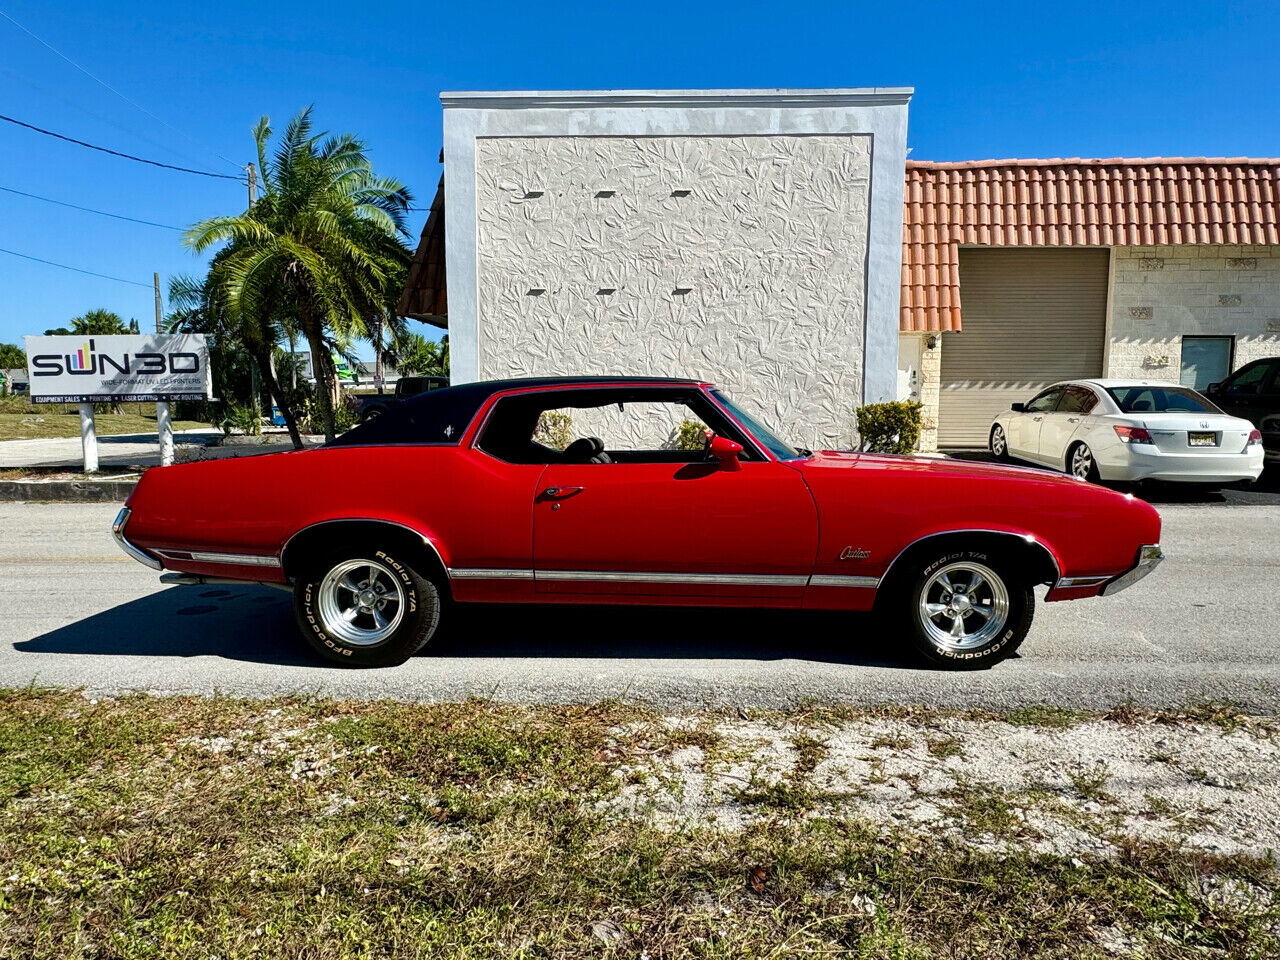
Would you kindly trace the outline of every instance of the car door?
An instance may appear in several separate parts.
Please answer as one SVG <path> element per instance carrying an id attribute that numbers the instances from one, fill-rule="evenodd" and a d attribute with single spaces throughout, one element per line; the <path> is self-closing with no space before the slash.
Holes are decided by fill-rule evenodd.
<path id="1" fill-rule="evenodd" d="M 1016 457 L 1034 460 L 1039 458 L 1039 440 L 1041 428 L 1046 414 L 1054 409 L 1062 393 L 1062 387 L 1051 387 L 1037 395 L 1025 405 L 1024 411 L 1011 417 L 1009 425 L 1008 438 L 1010 454 Z"/>
<path id="2" fill-rule="evenodd" d="M 1038 441 L 1038 460 L 1057 469 L 1066 470 L 1067 448 L 1085 416 L 1094 408 L 1099 401 L 1097 396 L 1089 387 L 1073 383 L 1065 388 L 1055 409 L 1044 413 Z"/>
<path id="3" fill-rule="evenodd" d="M 1267 387 L 1274 382 L 1275 369 L 1280 366 L 1280 360 L 1269 359 L 1256 361 L 1241 368 L 1209 394 L 1210 398 L 1228 414 L 1248 420 L 1258 425 L 1268 406 Z"/>
<path id="4" fill-rule="evenodd" d="M 814 562 L 818 537 L 817 508 L 799 470 L 760 451 L 745 435 L 743 459 L 724 465 L 707 461 L 701 449 L 686 454 L 630 444 L 625 436 L 602 438 L 610 462 L 551 463 L 543 475 L 533 507 L 535 590 L 550 594 L 630 596 L 637 598 L 710 598 L 761 597 L 800 603 Z"/>

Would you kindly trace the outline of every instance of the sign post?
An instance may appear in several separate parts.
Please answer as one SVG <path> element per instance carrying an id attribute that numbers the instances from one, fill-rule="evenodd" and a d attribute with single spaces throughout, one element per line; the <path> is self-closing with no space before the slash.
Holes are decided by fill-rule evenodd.
<path id="1" fill-rule="evenodd" d="M 96 438 L 94 415 L 94 404 L 90 402 L 79 402 L 80 429 L 81 433 L 84 473 L 95 473 L 98 469 L 98 452 Z"/>
<path id="2" fill-rule="evenodd" d="M 158 401 L 156 406 L 160 456 L 160 466 L 172 465 L 174 454 L 174 447 L 172 431 L 171 406 L 167 401 Z M 162 305 L 158 272 L 153 274 L 155 318 L 156 333 L 160 334 L 163 328 L 162 317 Z"/>
<path id="3" fill-rule="evenodd" d="M 208 399 L 211 394 L 211 376 L 207 344 L 203 334 L 158 334 L 150 335 L 70 336 L 25 336 L 31 401 L 35 403 L 79 403 L 85 473 L 98 470 L 96 434 L 93 418 L 93 402 L 156 401 L 161 464 L 173 463 L 173 441 L 169 402 L 178 399 Z"/>

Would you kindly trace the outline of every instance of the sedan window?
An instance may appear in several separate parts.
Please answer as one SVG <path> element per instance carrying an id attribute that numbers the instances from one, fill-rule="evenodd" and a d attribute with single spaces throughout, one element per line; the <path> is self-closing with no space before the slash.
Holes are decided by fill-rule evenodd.
<path id="1" fill-rule="evenodd" d="M 1260 362 L 1245 368 L 1226 384 L 1226 395 L 1230 397 L 1240 397 L 1255 396 L 1262 392 L 1263 385 L 1270 371 L 1270 365 L 1264 362 Z"/>
<path id="2" fill-rule="evenodd" d="M 1056 406 L 1063 391 L 1059 386 L 1045 391 L 1026 404 L 1025 412 L 1034 413 L 1043 413 L 1052 411 Z"/>
<path id="3" fill-rule="evenodd" d="M 1088 414 L 1096 405 L 1099 399 L 1093 391 L 1086 387 L 1074 385 L 1067 387 L 1057 408 L 1057 413 Z"/>
<path id="4" fill-rule="evenodd" d="M 1189 388 L 1144 386 L 1109 387 L 1108 391 L 1123 413 L 1160 413 L 1164 412 L 1223 413 L 1220 409 L 1202 396 Z"/>

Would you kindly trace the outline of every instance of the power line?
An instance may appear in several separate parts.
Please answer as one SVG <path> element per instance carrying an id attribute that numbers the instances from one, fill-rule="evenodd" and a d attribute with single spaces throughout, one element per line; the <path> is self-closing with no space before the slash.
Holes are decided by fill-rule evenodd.
<path id="1" fill-rule="evenodd" d="M 172 230 L 181 232 L 184 228 L 111 213 L 25 192 L 4 186 L 0 186 L 1 191 L 53 204 L 116 219 L 141 224 Z"/>
<path id="2" fill-rule="evenodd" d="M 102 274 L 16 252 L 8 249 L 0 248 L 0 253 L 6 254 L 32 261 L 91 276 L 146 288 L 152 290 L 152 284 L 139 282 L 117 277 Z"/>
<path id="3" fill-rule="evenodd" d="M 66 55 L 1 9 L 0 14 L 33 39 L 79 71 L 89 77 L 115 95 L 151 118 L 184 137 L 203 149 L 208 149 L 188 134 L 174 127 L 166 121 L 140 105 Z M 213 154 L 218 158 L 236 167 L 241 166 L 213 150 Z"/>
<path id="4" fill-rule="evenodd" d="M 161 168 L 214 178 L 244 182 L 241 177 L 168 164 L 113 150 L 67 136 L 0 114 L 0 119 L 42 134 L 104 153 Z"/>

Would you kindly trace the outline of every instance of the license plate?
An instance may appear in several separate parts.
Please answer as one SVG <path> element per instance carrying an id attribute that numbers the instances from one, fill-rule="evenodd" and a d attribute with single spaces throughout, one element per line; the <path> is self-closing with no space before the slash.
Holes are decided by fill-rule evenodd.
<path id="1" fill-rule="evenodd" d="M 1212 432 L 1189 432 L 1188 437 L 1189 446 L 1216 446 L 1216 434 Z"/>

